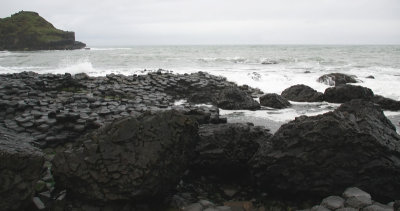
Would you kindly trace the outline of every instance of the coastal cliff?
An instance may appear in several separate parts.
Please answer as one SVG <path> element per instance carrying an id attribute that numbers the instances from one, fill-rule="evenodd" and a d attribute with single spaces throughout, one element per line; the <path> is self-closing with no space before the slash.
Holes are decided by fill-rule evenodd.
<path id="1" fill-rule="evenodd" d="M 56 28 L 50 23 L 43 18 L 36 12 L 21 11 L 8 17 L 0 20 L 0 50 L 71 50 L 84 48 L 86 44 L 75 40 L 75 32 L 64 31 Z"/>

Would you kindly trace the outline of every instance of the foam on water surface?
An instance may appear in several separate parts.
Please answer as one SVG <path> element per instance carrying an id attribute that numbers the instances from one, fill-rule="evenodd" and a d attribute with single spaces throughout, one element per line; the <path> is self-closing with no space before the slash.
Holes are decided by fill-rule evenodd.
<path id="1" fill-rule="evenodd" d="M 0 73 L 14 73 L 26 71 L 33 71 L 39 73 L 46 73 L 63 74 L 67 72 L 73 74 L 84 72 L 92 76 L 104 76 L 111 73 L 128 75 L 137 74 L 146 74 L 151 70 L 165 69 L 180 74 L 202 71 L 225 77 L 229 80 L 241 85 L 245 84 L 259 88 L 266 93 L 281 93 L 284 89 L 297 84 L 305 84 L 321 92 L 330 86 L 317 82 L 318 78 L 325 74 L 338 72 L 356 76 L 361 82 L 354 84 L 371 88 L 374 93 L 400 101 L 400 93 L 398 89 L 400 85 L 400 46 L 261 46 L 139 46 L 117 47 L 91 47 L 91 50 L 18 52 L 0 51 Z M 230 120 L 242 118 L 252 118 L 258 122 L 274 122 L 281 123 L 289 121 L 300 115 L 317 115 L 331 110 L 337 106 L 328 104 L 300 104 L 292 102 L 293 106 L 287 109 L 278 110 L 244 111 L 221 111 L 224 115 L 231 116 Z M 395 122 L 398 115 L 385 112 Z M 372 75 L 375 79 L 366 78 Z"/>
<path id="2" fill-rule="evenodd" d="M 284 109 L 274 109 L 265 107 L 261 110 L 252 111 L 246 110 L 226 110 L 220 109 L 220 113 L 223 117 L 227 117 L 228 122 L 251 122 L 255 124 L 255 125 L 264 126 L 274 132 L 283 124 L 293 120 L 297 117 L 303 115 L 310 116 L 314 116 L 326 113 L 333 110 L 341 104 L 336 104 L 324 102 L 313 103 L 293 102 L 291 101 L 292 106 Z"/>

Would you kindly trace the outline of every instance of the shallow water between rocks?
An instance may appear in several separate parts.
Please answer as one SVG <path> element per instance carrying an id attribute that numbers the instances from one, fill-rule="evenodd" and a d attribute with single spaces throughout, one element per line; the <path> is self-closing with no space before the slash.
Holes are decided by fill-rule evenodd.
<path id="1" fill-rule="evenodd" d="M 225 117 L 229 123 L 245 123 L 250 122 L 257 126 L 263 126 L 266 128 L 270 129 L 271 133 L 275 133 L 279 129 L 281 125 L 293 120 L 297 117 L 303 115 L 310 116 L 314 116 L 326 113 L 335 109 L 340 106 L 340 104 L 328 103 L 326 102 L 308 103 L 295 102 L 291 101 L 292 106 L 288 108 L 284 109 L 275 109 L 264 107 L 260 110 L 255 111 L 243 110 L 226 110 L 220 109 L 220 113 L 221 117 Z M 385 111 L 383 112 L 396 128 L 396 132 L 400 134 L 400 112 Z"/>

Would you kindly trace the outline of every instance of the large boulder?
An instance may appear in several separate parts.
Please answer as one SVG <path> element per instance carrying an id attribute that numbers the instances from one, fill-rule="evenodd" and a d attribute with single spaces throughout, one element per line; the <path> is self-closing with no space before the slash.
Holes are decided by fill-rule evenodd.
<path id="1" fill-rule="evenodd" d="M 310 87 L 302 84 L 298 84 L 290 87 L 284 90 L 281 94 L 281 96 L 287 99 L 292 101 L 303 102 L 319 102 L 323 101 L 323 93 L 318 92 Z"/>
<path id="2" fill-rule="evenodd" d="M 260 104 L 263 106 L 280 109 L 289 107 L 290 106 L 291 106 L 290 102 L 281 96 L 277 94 L 273 93 L 269 93 L 260 97 Z"/>
<path id="3" fill-rule="evenodd" d="M 0 199 L 0 210 L 22 210 L 31 203 L 34 191 L 34 186 L 40 178 L 44 161 L 44 155 L 37 149 L 30 145 L 27 141 L 30 137 L 21 136 L 2 127 L 0 127 Z"/>
<path id="4" fill-rule="evenodd" d="M 249 110 L 255 110 L 260 108 L 260 104 L 256 101 L 248 94 L 242 90 L 236 87 L 229 87 L 224 89 L 216 96 L 214 100 L 214 104 L 218 106 L 220 108 L 230 110 L 242 110 L 240 109 Z"/>
<path id="5" fill-rule="evenodd" d="M 330 86 L 336 86 L 345 84 L 350 83 L 357 83 L 356 76 L 344 74 L 342 73 L 329 73 L 331 74 L 326 74 L 318 78 L 318 82 L 324 83 Z"/>
<path id="6" fill-rule="evenodd" d="M 195 145 L 198 140 L 197 121 L 174 110 L 160 112 L 146 112 L 136 117 L 129 117 L 118 120 L 83 137 L 80 141 L 82 145 L 56 155 L 53 161 L 53 173 L 57 187 L 66 187 L 69 196 L 78 197 L 89 200 L 100 201 L 133 200 L 137 201 L 162 197 L 169 193 L 178 183 L 181 177 L 188 166 L 190 158 L 194 152 Z"/>
<path id="7" fill-rule="evenodd" d="M 265 143 L 255 155 L 252 160 L 253 174 L 259 186 L 269 191 L 288 196 L 323 197 L 327 195 L 340 194 L 346 187 L 353 186 L 359 187 L 367 191 L 379 199 L 387 200 L 400 198 L 400 138 L 391 122 L 387 119 L 380 108 L 371 102 L 362 100 L 354 100 L 342 105 L 334 111 L 321 115 L 310 117 L 302 116 L 282 126 L 273 136 L 270 143 Z"/>
<path id="8" fill-rule="evenodd" d="M 196 147 L 196 157 L 192 163 L 192 168 L 196 173 L 198 175 L 218 175 L 224 178 L 228 178 L 237 177 L 249 171 L 247 163 L 258 149 L 261 143 L 268 140 L 272 136 L 267 129 L 250 124 L 240 123 L 228 123 L 215 125 L 211 124 L 201 125 L 199 128 L 200 141 Z"/>
<path id="9" fill-rule="evenodd" d="M 343 103 L 349 101 L 353 99 L 364 99 L 368 100 L 372 98 L 374 94 L 371 89 L 365 87 L 352 85 L 341 85 L 339 86 L 331 87 L 326 89 L 324 93 L 324 97 L 325 101 L 333 103 Z"/>
<path id="10" fill-rule="evenodd" d="M 373 102 L 379 105 L 380 105 L 381 108 L 385 110 L 389 110 L 396 111 L 400 110 L 400 101 L 398 101 L 378 95 L 374 95 L 372 99 Z"/>

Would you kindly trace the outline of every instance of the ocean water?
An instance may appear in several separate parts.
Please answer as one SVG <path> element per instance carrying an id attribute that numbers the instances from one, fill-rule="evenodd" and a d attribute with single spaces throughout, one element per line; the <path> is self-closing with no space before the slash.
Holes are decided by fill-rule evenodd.
<path id="1" fill-rule="evenodd" d="M 356 76 L 360 82 L 358 84 L 372 89 L 377 94 L 400 101 L 400 46 L 321 46 L 317 45 L 305 46 L 278 45 L 274 46 L 255 45 L 253 46 L 156 46 L 110 47 L 93 47 L 89 50 L 17 52 L 0 51 L 0 73 L 12 73 L 26 71 L 32 71 L 40 73 L 47 73 L 62 74 L 67 72 L 73 74 L 84 72 L 93 76 L 104 76 L 111 73 L 128 75 L 133 74 L 145 74 L 149 71 L 161 68 L 176 73 L 188 73 L 203 71 L 222 76 L 241 85 L 246 84 L 259 88 L 267 93 L 280 93 L 285 89 L 296 84 L 305 84 L 317 90 L 323 92 L 329 85 L 317 82 L 318 77 L 327 73 L 339 72 Z M 320 103 L 295 103 L 291 108 L 279 110 L 269 109 L 258 111 L 220 111 L 223 115 L 227 116 L 229 121 L 251 121 L 259 125 L 264 125 L 274 130 L 281 124 L 301 115 L 316 115 L 324 113 L 336 108 L 338 104 Z M 400 112 L 384 112 L 398 128 L 400 119 Z M 375 79 L 366 78 L 373 75 Z"/>

